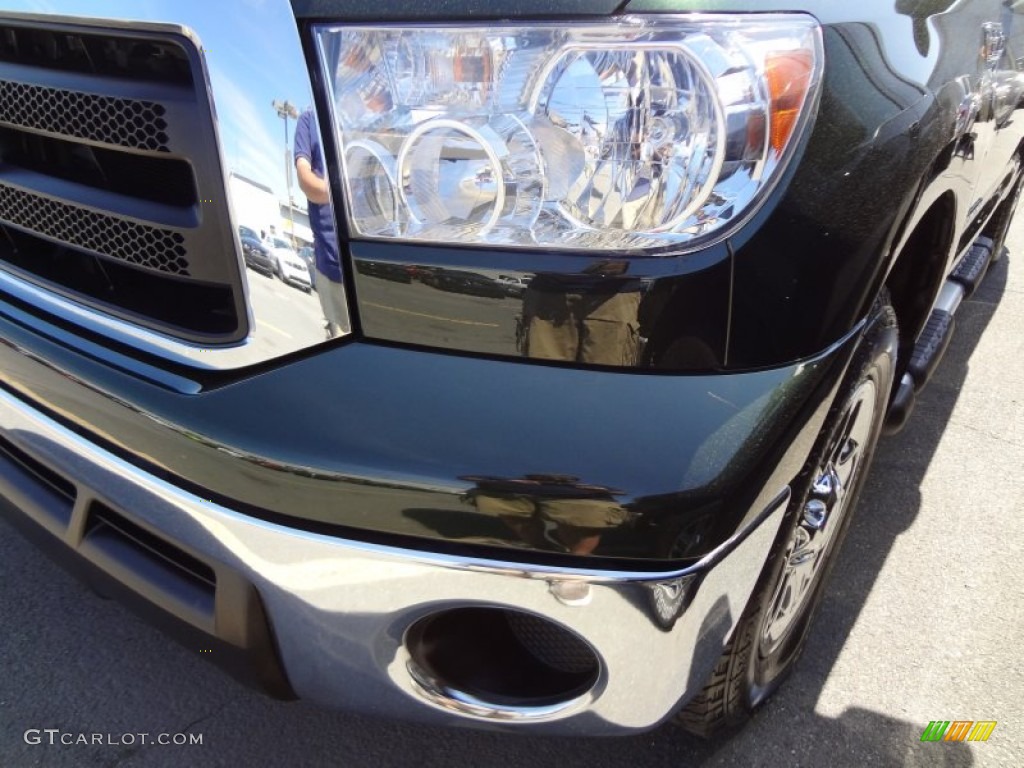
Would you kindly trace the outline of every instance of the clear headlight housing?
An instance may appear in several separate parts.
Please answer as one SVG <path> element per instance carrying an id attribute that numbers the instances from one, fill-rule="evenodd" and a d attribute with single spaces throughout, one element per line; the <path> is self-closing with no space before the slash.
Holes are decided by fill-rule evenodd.
<path id="1" fill-rule="evenodd" d="M 808 116 L 821 71 L 820 31 L 815 21 L 801 15 L 627 16 L 599 23 L 474 26 L 319 26 L 316 32 L 321 59 L 330 88 L 349 230 L 352 237 L 507 247 L 673 251 L 723 233 L 755 208 L 784 164 Z"/>

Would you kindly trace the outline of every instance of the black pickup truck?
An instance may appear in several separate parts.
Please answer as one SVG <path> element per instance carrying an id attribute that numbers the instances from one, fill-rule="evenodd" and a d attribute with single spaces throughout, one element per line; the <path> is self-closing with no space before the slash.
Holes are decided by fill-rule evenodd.
<path id="1" fill-rule="evenodd" d="M 740 721 L 775 690 L 796 661 L 880 434 L 903 425 L 953 333 L 955 312 L 1000 255 L 1023 181 L 1024 4 L 1016 0 L 585 0 L 268 0 L 264 2 L 0 0 L 0 510 L 59 561 L 275 696 L 423 721 L 582 734 L 631 733 L 673 719 L 704 735 Z M 238 227 L 314 252 L 316 292 L 307 295 L 246 268 Z"/>

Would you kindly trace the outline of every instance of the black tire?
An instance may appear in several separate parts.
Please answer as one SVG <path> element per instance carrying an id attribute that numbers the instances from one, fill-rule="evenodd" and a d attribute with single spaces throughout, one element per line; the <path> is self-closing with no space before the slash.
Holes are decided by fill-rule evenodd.
<path id="1" fill-rule="evenodd" d="M 847 529 L 880 434 L 896 366 L 898 335 L 895 315 L 886 293 L 876 302 L 825 423 L 804 469 L 793 484 L 793 498 L 754 592 L 704 690 L 677 714 L 676 723 L 703 737 L 719 735 L 741 726 L 778 688 L 792 670 L 802 650 L 814 612 L 823 595 L 828 576 Z"/>

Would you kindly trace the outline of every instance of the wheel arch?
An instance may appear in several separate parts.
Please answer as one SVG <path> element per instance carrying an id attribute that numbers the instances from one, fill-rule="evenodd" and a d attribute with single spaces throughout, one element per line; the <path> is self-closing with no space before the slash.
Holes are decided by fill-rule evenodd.
<path id="1" fill-rule="evenodd" d="M 945 277 L 955 234 L 956 208 L 956 197 L 950 190 L 938 197 L 917 221 L 901 245 L 884 280 L 884 286 L 888 289 L 899 327 L 899 367 L 900 371 L 929 315 L 932 305 Z"/>

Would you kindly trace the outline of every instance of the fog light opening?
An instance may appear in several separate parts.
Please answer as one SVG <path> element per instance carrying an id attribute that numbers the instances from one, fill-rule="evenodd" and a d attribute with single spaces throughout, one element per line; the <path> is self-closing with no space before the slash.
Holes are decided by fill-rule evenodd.
<path id="1" fill-rule="evenodd" d="M 426 617 L 412 626 L 405 637 L 410 659 L 410 672 L 428 697 L 449 708 L 460 709 L 479 716 L 530 718 L 556 714 L 591 690 L 597 682 L 599 670 L 597 656 L 588 644 L 572 632 L 549 620 L 532 614 L 502 609 L 473 607 L 448 610 Z"/>

